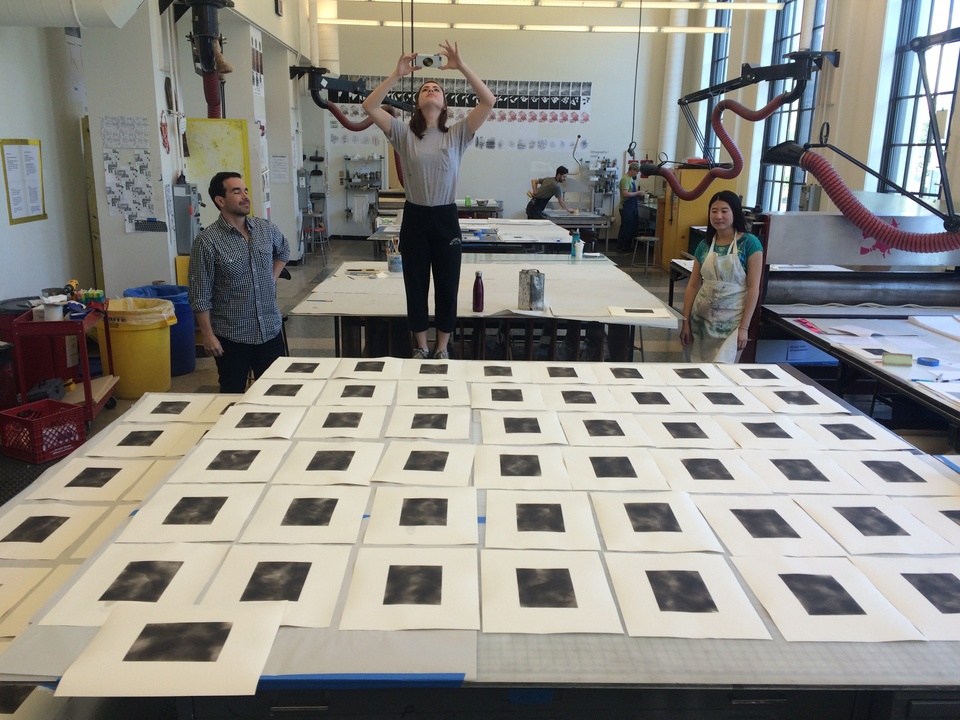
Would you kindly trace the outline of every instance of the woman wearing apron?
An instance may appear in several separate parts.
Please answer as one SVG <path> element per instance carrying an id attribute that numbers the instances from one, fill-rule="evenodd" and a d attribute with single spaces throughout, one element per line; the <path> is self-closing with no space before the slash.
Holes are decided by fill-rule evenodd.
<path id="1" fill-rule="evenodd" d="M 763 260 L 762 246 L 755 236 L 747 233 L 739 197 L 731 191 L 721 191 L 711 198 L 709 206 L 709 223 L 706 239 L 697 247 L 692 272 L 684 295 L 683 324 L 680 334 L 685 359 L 691 362 L 735 363 L 746 346 L 750 321 L 757 306 Z"/>

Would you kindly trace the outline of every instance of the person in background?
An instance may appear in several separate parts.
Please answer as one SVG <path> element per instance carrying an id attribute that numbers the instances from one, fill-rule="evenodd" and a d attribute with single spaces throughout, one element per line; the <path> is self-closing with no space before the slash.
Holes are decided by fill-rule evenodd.
<path id="1" fill-rule="evenodd" d="M 209 194 L 221 216 L 196 236 L 190 252 L 188 297 L 200 330 L 205 351 L 216 359 L 221 393 L 244 393 L 250 370 L 257 379 L 284 351 L 281 313 L 276 298 L 276 281 L 291 255 L 288 241 L 273 222 L 250 216 L 250 193 L 238 172 L 219 172 L 210 180 Z"/>
<path id="2" fill-rule="evenodd" d="M 449 358 L 448 343 L 456 324 L 462 241 L 455 196 L 461 158 L 494 106 L 496 97 L 461 58 L 457 45 L 444 40 L 439 54 L 446 57 L 440 71 L 459 70 L 471 85 L 478 101 L 463 120 L 447 128 L 448 110 L 445 94 L 439 83 L 429 80 L 422 84 L 415 96 L 415 111 L 407 125 L 380 106 L 398 79 L 418 69 L 413 65 L 416 53 L 401 54 L 395 70 L 362 102 L 365 112 L 384 133 L 400 157 L 406 195 L 399 238 L 409 324 L 415 340 L 413 359 Z M 428 298 L 431 270 L 435 289 L 436 341 L 432 355 L 428 346 Z"/>
<path id="3" fill-rule="evenodd" d="M 639 228 L 639 198 L 644 192 L 637 189 L 636 180 L 640 167 L 639 162 L 631 161 L 628 165 L 627 172 L 621 179 L 619 185 L 620 202 L 619 206 L 620 224 L 617 241 L 617 253 L 629 253 L 633 248 L 633 244 Z"/>
<path id="4" fill-rule="evenodd" d="M 709 223 L 706 236 L 696 249 L 692 272 L 684 295 L 683 322 L 680 337 L 686 359 L 692 362 L 735 363 L 748 342 L 748 329 L 758 302 L 764 251 L 758 238 L 745 232 L 746 226 L 739 197 L 731 191 L 720 191 L 712 197 L 709 204 Z"/>
<path id="5" fill-rule="evenodd" d="M 526 215 L 528 219 L 544 219 L 544 211 L 551 198 L 556 198 L 561 208 L 569 213 L 575 212 L 565 202 L 562 197 L 563 185 L 569 172 L 565 166 L 559 166 L 556 170 L 555 176 L 551 178 L 540 178 L 531 180 L 532 191 L 528 192 L 529 201 L 526 207 Z"/>

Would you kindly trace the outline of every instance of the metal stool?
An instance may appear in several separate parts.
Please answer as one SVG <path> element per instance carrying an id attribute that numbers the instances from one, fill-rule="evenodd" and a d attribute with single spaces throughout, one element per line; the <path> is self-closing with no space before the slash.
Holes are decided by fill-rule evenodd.
<path id="1" fill-rule="evenodd" d="M 645 272 L 652 266 L 651 262 L 656 263 L 657 250 L 660 238 L 652 236 L 637 236 L 634 240 L 634 245 L 630 268 L 643 267 Z M 644 246 L 644 261 L 642 265 L 638 265 L 636 261 L 637 257 L 637 250 L 641 242 Z M 651 259 L 651 248 L 653 252 Z"/>
<path id="2" fill-rule="evenodd" d="M 329 242 L 326 236 L 322 215 L 315 213 L 304 213 L 303 218 L 303 223 L 301 231 L 305 252 L 314 252 L 318 247 L 320 251 L 323 263 L 326 266 L 326 252 L 324 248 L 325 244 L 329 247 Z"/>

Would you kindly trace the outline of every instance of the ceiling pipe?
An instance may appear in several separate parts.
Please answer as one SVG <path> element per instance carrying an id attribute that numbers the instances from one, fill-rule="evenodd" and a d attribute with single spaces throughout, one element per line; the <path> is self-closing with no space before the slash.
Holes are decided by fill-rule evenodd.
<path id="1" fill-rule="evenodd" d="M 4 0 L 0 5 L 0 26 L 59 27 L 104 28 L 122 28 L 133 16 L 146 0 Z"/>
<path id="2" fill-rule="evenodd" d="M 223 61 L 218 58 L 222 44 L 222 37 L 219 31 L 218 11 L 225 7 L 234 8 L 234 0 L 185 0 L 193 14 L 192 34 L 188 37 L 192 45 L 195 70 L 203 79 L 204 98 L 207 104 L 207 117 L 217 119 L 222 117 L 221 71 L 230 72 L 221 66 Z"/>

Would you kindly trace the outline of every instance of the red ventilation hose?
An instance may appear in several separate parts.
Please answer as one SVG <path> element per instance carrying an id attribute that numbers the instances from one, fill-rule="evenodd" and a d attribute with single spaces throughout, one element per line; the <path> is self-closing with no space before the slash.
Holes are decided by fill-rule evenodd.
<path id="1" fill-rule="evenodd" d="M 213 118 L 217 119 L 221 118 L 221 96 L 218 72 L 215 71 L 207 73 L 203 73 L 203 82 L 204 96 L 207 103 L 208 115 L 208 119 Z"/>
<path id="2" fill-rule="evenodd" d="M 809 172 L 819 181 L 827 195 L 836 205 L 842 214 L 864 233 L 864 237 L 875 239 L 878 245 L 882 245 L 908 252 L 923 253 L 939 253 L 960 249 L 960 232 L 945 232 L 926 234 L 904 231 L 876 217 L 856 199 L 835 170 L 826 159 L 814 152 L 806 151 L 800 158 L 799 166 L 804 170 Z"/>

